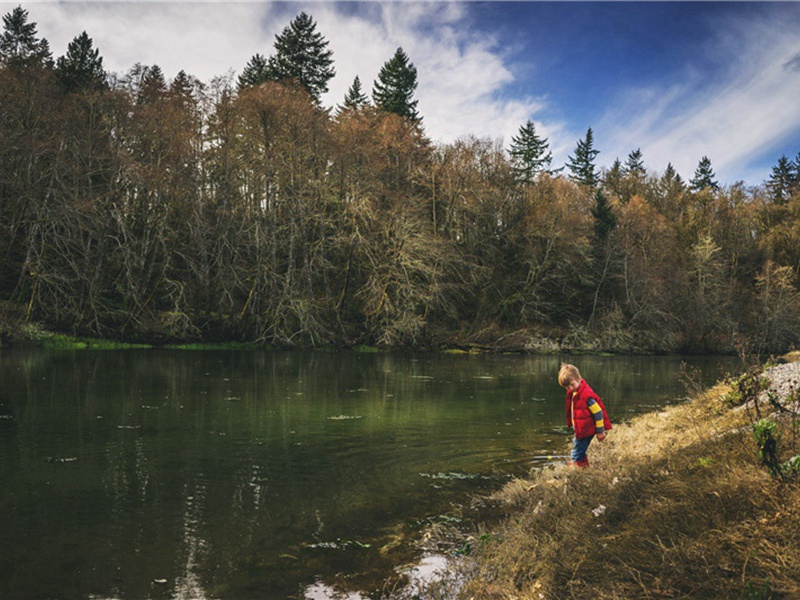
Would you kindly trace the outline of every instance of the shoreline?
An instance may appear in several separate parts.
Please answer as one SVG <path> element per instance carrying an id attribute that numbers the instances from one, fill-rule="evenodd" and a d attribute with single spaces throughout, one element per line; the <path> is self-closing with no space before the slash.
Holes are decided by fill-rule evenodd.
<path id="1" fill-rule="evenodd" d="M 800 422 L 800 351 L 783 356 L 783 364 L 755 368 L 734 380 L 719 383 L 681 403 L 616 426 L 607 440 L 591 446 L 592 468 L 582 470 L 556 464 L 512 482 L 486 500 L 506 515 L 496 522 L 480 522 L 475 533 L 465 538 L 474 546 L 470 556 L 451 559 L 447 573 L 424 589 L 425 598 L 523 599 L 558 598 L 683 598 L 716 597 L 777 598 L 800 596 L 800 469 L 772 474 L 763 464 L 753 432 L 763 419 L 775 424 L 780 460 L 787 464 L 800 453 L 798 441 L 792 434 Z"/>
<path id="2" fill-rule="evenodd" d="M 737 350 L 727 343 L 703 348 L 675 347 L 665 348 L 639 344 L 605 343 L 602 334 L 589 336 L 580 328 L 574 331 L 564 330 L 541 333 L 534 328 L 500 335 L 496 338 L 473 341 L 465 341 L 458 336 L 433 343 L 422 343 L 411 346 L 377 346 L 366 343 L 336 344 L 313 346 L 280 346 L 264 341 L 217 340 L 209 341 L 174 339 L 154 339 L 126 336 L 102 338 L 48 330 L 35 323 L 0 323 L 0 349 L 25 349 L 38 348 L 52 350 L 109 350 L 132 349 L 231 350 L 297 351 L 308 350 L 335 352 L 339 351 L 365 353 L 402 352 L 441 353 L 474 355 L 487 354 L 528 355 L 619 355 L 642 356 L 698 356 L 709 355 L 734 356 Z"/>

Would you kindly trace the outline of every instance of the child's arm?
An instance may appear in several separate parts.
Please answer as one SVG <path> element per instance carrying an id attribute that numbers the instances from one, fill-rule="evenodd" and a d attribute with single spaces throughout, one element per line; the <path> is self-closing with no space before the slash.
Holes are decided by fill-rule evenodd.
<path id="1" fill-rule="evenodd" d="M 596 436 L 599 441 L 603 441 L 606 437 L 605 432 L 603 414 L 601 407 L 595 400 L 590 398 L 587 402 L 587 407 L 594 417 L 596 429 Z"/>

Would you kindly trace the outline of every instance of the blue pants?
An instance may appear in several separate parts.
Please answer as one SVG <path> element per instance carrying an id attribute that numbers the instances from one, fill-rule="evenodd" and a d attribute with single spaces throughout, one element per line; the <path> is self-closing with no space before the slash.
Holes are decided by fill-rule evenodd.
<path id="1" fill-rule="evenodd" d="M 591 436 L 579 439 L 574 437 L 573 442 L 573 446 L 571 454 L 571 460 L 575 463 L 583 463 L 587 462 L 586 452 L 594 436 Z"/>

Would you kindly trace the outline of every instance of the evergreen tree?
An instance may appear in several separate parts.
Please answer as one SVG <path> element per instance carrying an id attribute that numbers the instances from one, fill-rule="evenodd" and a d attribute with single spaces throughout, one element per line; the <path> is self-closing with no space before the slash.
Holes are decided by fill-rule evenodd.
<path id="1" fill-rule="evenodd" d="M 578 141 L 574 156 L 569 156 L 567 166 L 571 173 L 570 178 L 574 181 L 593 189 L 597 187 L 599 180 L 595 167 L 594 161 L 599 152 L 593 148 L 594 141 L 592 129 L 588 128 L 585 139 Z"/>
<path id="2" fill-rule="evenodd" d="M 772 172 L 767 184 L 772 200 L 777 204 L 785 204 L 788 200 L 791 194 L 792 189 L 797 182 L 792 163 L 785 155 L 779 159 L 777 164 L 772 168 Z"/>
<path id="3" fill-rule="evenodd" d="M 706 156 L 703 156 L 699 162 L 692 178 L 689 182 L 689 186 L 692 191 L 700 191 L 707 188 L 714 189 L 718 189 L 718 183 L 715 178 L 715 174 L 712 167 L 710 159 Z"/>
<path id="4" fill-rule="evenodd" d="M 36 23 L 28 23 L 28 12 L 19 6 L 3 17 L 4 30 L 0 40 L 0 63 L 11 67 L 40 66 L 52 66 L 52 57 L 47 40 L 37 38 L 37 32 Z"/>
<path id="5" fill-rule="evenodd" d="M 629 154 L 625 164 L 624 174 L 637 177 L 644 176 L 646 173 L 641 150 L 638 148 Z"/>
<path id="6" fill-rule="evenodd" d="M 706 156 L 703 156 L 699 162 L 693 178 L 690 181 L 690 187 L 692 191 L 700 191 L 709 188 L 713 190 L 719 190 L 719 185 L 715 178 L 716 177 L 712 167 L 710 159 Z"/>
<path id="7" fill-rule="evenodd" d="M 165 80 L 162 69 L 157 65 L 150 67 L 143 67 L 141 75 L 137 97 L 138 104 L 149 104 L 166 96 L 167 89 Z"/>
<path id="8" fill-rule="evenodd" d="M 602 190 L 598 189 L 595 194 L 594 199 L 595 204 L 591 209 L 591 213 L 594 220 L 594 230 L 596 238 L 599 242 L 604 242 L 616 225 L 616 217 L 611 205 Z"/>
<path id="9" fill-rule="evenodd" d="M 609 169 L 605 173 L 603 179 L 603 185 L 606 189 L 611 191 L 615 196 L 619 198 L 622 192 L 622 188 L 623 168 L 620 160 L 617 158 Z"/>
<path id="10" fill-rule="evenodd" d="M 361 109 L 369 103 L 368 97 L 363 93 L 360 78 L 356 76 L 351 86 L 345 95 L 343 107 L 347 109 Z"/>
<path id="11" fill-rule="evenodd" d="M 549 172 L 548 168 L 552 161 L 552 154 L 549 150 L 549 143 L 547 138 L 541 138 L 536 134 L 534 122 L 529 119 L 520 129 L 518 135 L 513 137 L 509 151 L 514 169 L 518 179 L 523 182 L 533 182 L 538 174 L 544 172 Z"/>
<path id="12" fill-rule="evenodd" d="M 197 80 L 190 76 L 182 69 L 172 81 L 169 87 L 169 96 L 178 100 L 185 105 L 191 104 L 194 100 L 198 84 Z"/>
<path id="13" fill-rule="evenodd" d="M 267 67 L 267 60 L 262 54 L 255 54 L 247 64 L 238 79 L 238 85 L 240 89 L 257 86 L 263 83 L 269 79 Z"/>
<path id="14" fill-rule="evenodd" d="M 677 172 L 672 164 L 669 162 L 662 176 L 658 180 L 656 186 L 657 197 L 660 204 L 660 209 L 668 214 L 678 206 L 676 204 L 678 199 L 685 191 L 685 184 L 682 178 Z"/>
<path id="15" fill-rule="evenodd" d="M 68 92 L 96 91 L 107 88 L 106 74 L 102 64 L 103 60 L 99 55 L 99 49 L 93 48 L 93 41 L 84 30 L 82 34 L 73 39 L 68 46 L 66 55 L 58 58 L 56 64 L 56 74 L 64 90 Z"/>
<path id="16" fill-rule="evenodd" d="M 791 164 L 792 170 L 792 176 L 793 182 L 795 186 L 800 186 L 800 153 L 799 151 L 794 160 Z"/>
<path id="17" fill-rule="evenodd" d="M 305 88 L 318 104 L 322 94 L 328 91 L 328 81 L 335 75 L 331 50 L 327 49 L 329 43 L 316 29 L 316 24 L 312 18 L 302 11 L 283 31 L 280 35 L 276 35 L 275 47 L 276 53 L 269 58 L 267 66 L 268 78 L 275 81 L 296 81 Z"/>
<path id="18" fill-rule="evenodd" d="M 398 48 L 394 56 L 383 65 L 379 73 L 378 80 L 374 83 L 372 95 L 375 105 L 383 111 L 397 114 L 416 122 L 421 120 L 416 109 L 418 101 L 411 99 L 417 86 L 417 70 L 403 50 Z"/>
<path id="19" fill-rule="evenodd" d="M 658 182 L 663 191 L 668 194 L 673 191 L 683 191 L 685 185 L 683 179 L 677 172 L 671 163 L 668 164 L 662 176 Z"/>

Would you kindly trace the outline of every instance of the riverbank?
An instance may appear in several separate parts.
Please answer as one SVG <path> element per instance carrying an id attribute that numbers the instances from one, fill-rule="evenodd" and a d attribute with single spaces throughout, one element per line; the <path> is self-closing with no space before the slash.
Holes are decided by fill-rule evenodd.
<path id="1" fill-rule="evenodd" d="M 426 340 L 410 346 L 377 346 L 364 341 L 332 343 L 324 347 L 299 345 L 279 346 L 263 341 L 231 339 L 213 339 L 176 337 L 163 330 L 150 330 L 144 333 L 98 337 L 51 330 L 39 323 L 27 321 L 21 313 L 9 308 L 8 303 L 0 303 L 0 348 L 33 348 L 78 350 L 85 349 L 99 350 L 108 349 L 155 348 L 250 350 L 259 349 L 313 349 L 350 350 L 358 352 L 373 352 L 407 350 L 461 354 L 523 354 L 546 355 L 569 354 L 630 354 L 637 355 L 660 354 L 736 354 L 733 340 L 718 338 L 700 346 L 683 344 L 676 336 L 647 335 L 643 332 L 591 331 L 585 327 L 534 326 L 510 331 L 497 326 L 486 327 L 476 331 L 442 331 Z"/>
<path id="2" fill-rule="evenodd" d="M 491 599 L 624 598 L 800 598 L 800 471 L 788 460 L 799 453 L 800 352 L 786 357 L 787 363 L 761 369 L 696 394 L 690 401 L 617 425 L 605 443 L 594 443 L 590 451 L 592 468 L 579 470 L 561 464 L 533 473 L 529 479 L 513 481 L 488 501 L 506 514 L 498 525 L 483 525 L 469 539 L 471 555 L 455 559 L 451 573 L 440 582 L 429 586 L 425 597 Z M 759 421 L 775 434 L 779 469 L 771 474 L 761 457 L 753 429 Z"/>

